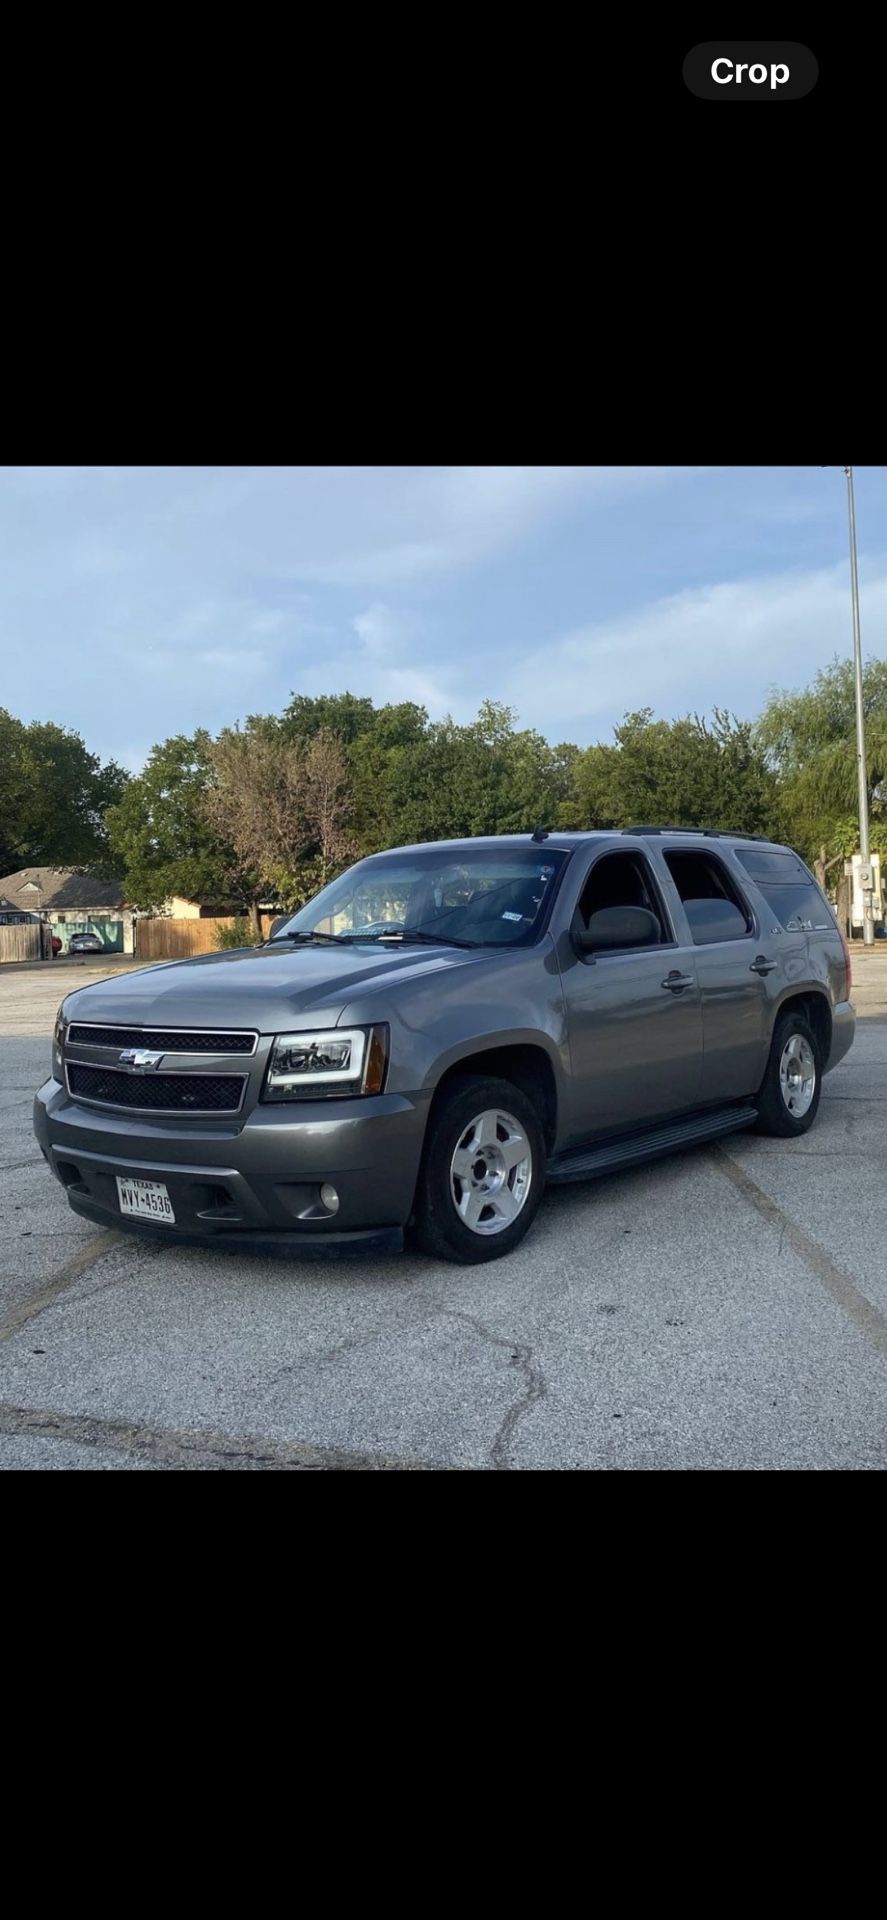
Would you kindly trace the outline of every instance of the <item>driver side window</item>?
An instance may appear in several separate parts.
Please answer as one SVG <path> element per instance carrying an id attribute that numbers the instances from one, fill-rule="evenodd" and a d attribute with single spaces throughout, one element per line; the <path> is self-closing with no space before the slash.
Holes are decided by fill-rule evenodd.
<path id="1" fill-rule="evenodd" d="M 654 944 L 672 944 L 674 939 L 652 872 L 643 856 L 637 853 L 619 852 L 604 855 L 596 861 L 586 880 L 577 910 L 578 921 L 582 929 L 587 930 L 591 916 L 605 909 L 626 907 L 641 908 L 652 914 L 658 930 Z"/>

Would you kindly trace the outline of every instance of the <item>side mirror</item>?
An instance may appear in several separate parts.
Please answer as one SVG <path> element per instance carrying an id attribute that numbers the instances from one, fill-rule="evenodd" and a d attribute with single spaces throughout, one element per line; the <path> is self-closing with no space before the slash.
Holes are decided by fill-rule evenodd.
<path id="1" fill-rule="evenodd" d="M 276 934 L 287 922 L 291 915 L 280 915 L 272 923 L 267 938 L 272 939 Z"/>
<path id="2" fill-rule="evenodd" d="M 579 929 L 572 935 L 577 952 L 587 954 L 612 950 L 621 950 L 657 944 L 660 939 L 660 928 L 657 918 L 647 909 L 632 906 L 603 908 L 591 915 L 586 929 Z"/>

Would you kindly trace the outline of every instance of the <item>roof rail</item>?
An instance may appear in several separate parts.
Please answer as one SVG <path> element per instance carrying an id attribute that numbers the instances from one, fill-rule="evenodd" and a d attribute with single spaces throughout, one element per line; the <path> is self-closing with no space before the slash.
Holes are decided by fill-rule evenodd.
<path id="1" fill-rule="evenodd" d="M 773 844 L 769 836 L 764 836 L 731 829 L 704 829 L 695 827 L 675 826 L 633 825 L 621 830 L 624 834 L 634 835 L 683 834 L 694 834 L 702 837 L 742 839 L 767 844 Z"/>

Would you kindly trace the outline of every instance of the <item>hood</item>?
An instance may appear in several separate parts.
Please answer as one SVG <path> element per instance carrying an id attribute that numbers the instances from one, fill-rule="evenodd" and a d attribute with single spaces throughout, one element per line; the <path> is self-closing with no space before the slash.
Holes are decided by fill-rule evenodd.
<path id="1" fill-rule="evenodd" d="M 389 988 L 396 993 L 399 985 L 489 958 L 489 952 L 430 946 L 384 949 L 369 945 L 355 948 L 321 944 L 234 950 L 161 965 L 94 983 L 66 996 L 65 1005 L 69 1019 L 137 1026 L 254 1028 L 265 1034 L 309 1025 L 336 1025 L 349 1002 L 369 991 Z"/>

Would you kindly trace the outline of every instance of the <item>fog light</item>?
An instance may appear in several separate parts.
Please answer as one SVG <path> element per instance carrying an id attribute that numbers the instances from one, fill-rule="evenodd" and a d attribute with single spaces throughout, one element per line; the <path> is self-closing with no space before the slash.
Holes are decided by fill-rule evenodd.
<path id="1" fill-rule="evenodd" d="M 324 1183 L 320 1188 L 320 1200 L 327 1210 L 334 1213 L 338 1210 L 339 1198 L 337 1191 L 331 1183 Z"/>

